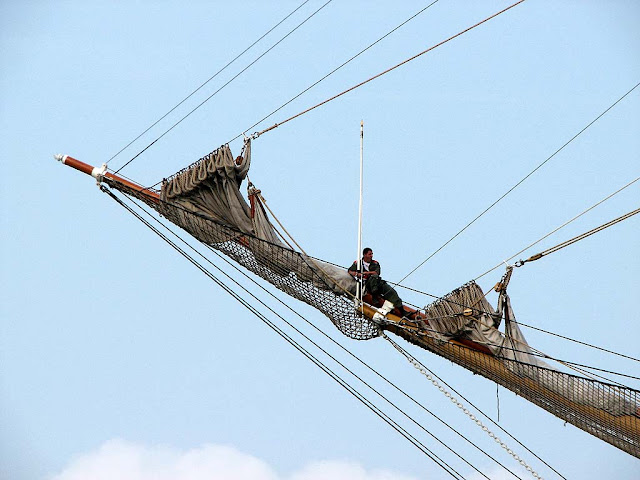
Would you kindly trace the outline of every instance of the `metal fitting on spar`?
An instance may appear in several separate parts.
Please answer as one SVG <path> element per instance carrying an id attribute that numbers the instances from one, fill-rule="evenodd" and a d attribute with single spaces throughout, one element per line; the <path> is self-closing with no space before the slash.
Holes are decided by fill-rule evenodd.
<path id="1" fill-rule="evenodd" d="M 53 156 L 56 160 L 66 165 L 73 164 L 74 168 L 79 170 L 90 175 L 96 179 L 99 184 L 102 181 L 107 169 L 106 163 L 99 167 L 92 167 L 88 165 L 79 162 L 68 155 L 57 154 Z"/>

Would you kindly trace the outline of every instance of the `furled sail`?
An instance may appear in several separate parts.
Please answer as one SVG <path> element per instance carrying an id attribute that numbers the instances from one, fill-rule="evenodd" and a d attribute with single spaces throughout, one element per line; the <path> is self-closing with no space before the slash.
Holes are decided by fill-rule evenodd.
<path id="1" fill-rule="evenodd" d="M 392 332 L 419 346 L 444 357 L 509 389 L 564 420 L 635 456 L 640 458 L 640 392 L 627 387 L 600 382 L 555 370 L 535 356 L 517 325 L 506 290 L 501 292 L 497 312 L 488 302 L 479 286 L 472 281 L 426 307 L 421 320 L 409 323 L 398 318 L 383 323 L 371 321 L 375 307 L 363 308 L 364 314 L 354 308 L 353 296 L 355 282 L 344 269 L 294 250 L 280 240 L 263 207 L 259 191 L 249 188 L 249 204 L 238 191 L 250 167 L 251 143 L 247 138 L 242 156 L 234 159 L 229 148 L 225 145 L 164 181 L 159 195 L 152 196 L 106 175 L 101 180 L 112 188 L 143 201 L 200 241 L 216 249 L 286 293 L 316 308 L 325 314 L 342 333 L 353 339 L 364 340 L 377 337 L 382 329 Z M 497 330 L 504 316 L 505 334 Z"/>

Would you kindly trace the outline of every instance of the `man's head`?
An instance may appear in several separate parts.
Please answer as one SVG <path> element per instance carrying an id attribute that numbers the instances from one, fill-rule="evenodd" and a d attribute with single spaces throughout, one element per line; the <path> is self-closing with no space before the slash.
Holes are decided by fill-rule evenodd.
<path id="1" fill-rule="evenodd" d="M 368 248 L 364 248 L 363 253 L 363 260 L 368 263 L 370 263 L 373 257 L 373 252 L 371 248 L 367 247 Z"/>

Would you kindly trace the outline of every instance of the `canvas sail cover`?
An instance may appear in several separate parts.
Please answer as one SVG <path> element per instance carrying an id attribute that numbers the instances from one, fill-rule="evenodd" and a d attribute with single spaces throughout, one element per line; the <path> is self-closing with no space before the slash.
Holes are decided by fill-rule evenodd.
<path id="1" fill-rule="evenodd" d="M 241 156 L 234 158 L 226 144 L 163 182 L 159 201 L 105 176 L 104 181 L 112 188 L 143 201 L 200 241 L 218 250 L 289 295 L 316 308 L 325 314 L 342 333 L 354 339 L 363 340 L 377 337 L 383 328 L 450 360 L 511 390 L 568 422 L 640 458 L 640 392 L 624 386 L 608 384 L 555 370 L 538 358 L 528 345 L 517 324 L 506 291 L 501 294 L 497 312 L 488 302 L 479 286 L 472 281 L 430 305 L 421 329 L 406 329 L 399 325 L 378 325 L 357 312 L 354 307 L 355 281 L 344 268 L 310 257 L 287 246 L 279 238 L 265 211 L 258 191 L 249 189 L 250 205 L 239 192 L 248 172 L 251 159 L 251 142 L 247 139 Z M 489 354 L 452 341 L 458 339 L 465 339 L 487 347 Z M 510 320 L 505 323 L 505 333 L 498 331 L 502 316 Z"/>

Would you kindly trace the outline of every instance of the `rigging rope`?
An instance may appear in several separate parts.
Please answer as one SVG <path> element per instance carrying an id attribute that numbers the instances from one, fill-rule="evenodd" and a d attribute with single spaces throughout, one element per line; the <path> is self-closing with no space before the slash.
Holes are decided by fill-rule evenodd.
<path id="1" fill-rule="evenodd" d="M 362 50 L 350 58 L 321 78 L 273 111 L 246 129 L 228 142 L 226 143 L 230 143 L 244 135 L 248 131 L 254 128 L 261 123 L 272 116 L 286 106 L 298 98 L 329 77 L 365 52 L 405 25 L 439 1 L 440 0 L 436 0 L 431 3 L 397 26 Z"/>
<path id="2" fill-rule="evenodd" d="M 458 400 L 448 391 L 430 374 L 425 366 L 419 362 L 404 349 L 385 334 L 383 332 L 382 336 L 386 340 L 400 353 L 437 388 L 453 403 L 459 408 L 491 438 L 497 443 L 510 455 L 528 471 L 533 477 L 541 480 L 543 478 L 538 474 L 520 457 L 499 438 L 484 425 L 481 420 L 474 415 Z"/>
<path id="3" fill-rule="evenodd" d="M 445 426 L 451 430 L 494 462 L 517 478 L 521 478 L 470 440 L 441 419 L 431 411 L 344 347 L 314 324 L 261 285 L 254 279 L 241 270 L 232 262 L 209 245 L 205 244 L 206 248 L 266 293 L 279 302 L 330 341 L 364 366 Z M 423 426 L 408 415 L 351 370 L 285 319 L 248 291 L 233 278 L 214 264 L 200 252 L 190 245 L 147 211 L 134 200 L 131 200 L 145 213 L 223 274 L 277 316 L 290 327 L 356 378 L 420 428 L 464 461 L 480 474 L 486 477 L 483 473 L 434 435 Z M 547 466 L 555 471 L 553 468 L 516 438 L 503 428 L 496 424 L 499 428 Z M 483 416 L 492 421 L 486 414 L 478 410 Z M 295 241 L 287 231 L 286 233 L 295 243 Z M 274 213 L 269 209 L 270 214 L 275 217 Z M 263 198 L 263 205 L 268 208 Z M 303 249 L 296 243 L 299 249 Z"/>
<path id="4" fill-rule="evenodd" d="M 547 234 L 521 250 L 494 267 L 480 275 L 474 279 L 476 281 L 491 272 L 502 266 L 506 262 L 508 262 L 528 249 L 542 241 L 582 216 L 619 193 L 639 180 L 640 180 L 640 176 L 627 184 L 595 204 L 582 212 Z"/>
<path id="5" fill-rule="evenodd" d="M 587 125 L 528 174 L 518 182 L 471 221 L 429 256 L 421 263 L 401 279 L 399 283 L 401 283 L 405 280 L 450 243 L 490 210 L 543 166 L 553 158 L 561 151 L 601 118 L 621 101 L 637 88 L 640 84 L 639 82 Z"/>
<path id="6" fill-rule="evenodd" d="M 624 354 L 607 349 L 591 344 L 565 336 L 524 323 L 521 320 L 514 323 L 516 323 L 521 326 L 528 328 L 550 335 L 554 336 L 598 350 L 638 362 L 640 362 L 640 359 Z M 429 293 L 413 288 L 386 280 L 389 284 L 426 296 L 433 298 L 440 301 L 467 308 L 472 308 L 473 306 L 461 304 L 450 299 Z M 626 376 L 626 375 L 615 372 L 609 372 L 617 375 Z M 492 292 L 490 288 L 485 295 L 485 296 Z M 479 310 L 480 313 L 489 313 L 482 310 Z M 426 307 L 422 307 L 423 310 Z"/>
<path id="7" fill-rule="evenodd" d="M 244 50 L 220 69 L 213 75 L 193 91 L 141 133 L 105 162 L 107 164 L 130 146 L 161 121 L 169 115 L 181 105 L 190 98 L 221 73 L 248 51 L 284 22 L 307 3 L 311 0 L 306 0 L 287 15 L 275 25 L 272 27 Z"/>
<path id="8" fill-rule="evenodd" d="M 437 48 L 481 25 L 507 11 L 525 1 L 526 0 L 519 0 L 519 1 L 504 9 L 479 22 L 435 45 L 392 67 L 358 84 L 299 113 L 271 126 L 259 132 L 253 133 L 252 138 L 257 138 L 261 135 L 278 127 L 313 110 L 354 90 L 386 74 Z"/>
<path id="9" fill-rule="evenodd" d="M 279 328 L 222 282 L 201 264 L 156 228 L 129 207 L 106 188 L 102 187 L 101 189 L 160 237 L 215 282 L 264 322 L 321 369 L 402 435 L 446 471 L 456 478 L 464 478 L 413 436 L 365 397 L 351 386 Z M 222 270 L 205 257 L 186 242 L 156 219 L 160 224 L 206 260 L 210 264 L 259 302 L 317 348 L 351 374 L 406 417 L 417 425 L 486 478 L 484 474 L 396 406 L 383 395 L 298 329 Z M 436 458 L 459 476 L 454 475 L 435 460 Z M 501 466 L 514 475 L 516 475 L 487 454 L 483 452 Z"/>
<path id="10" fill-rule="evenodd" d="M 603 230 L 609 227 L 640 213 L 640 208 L 632 211 L 606 223 L 589 231 L 579 235 L 557 245 L 532 256 L 530 258 L 516 262 L 515 267 L 521 267 L 526 263 L 534 261 L 564 248 L 568 246 Z"/>
<path id="11" fill-rule="evenodd" d="M 213 253 L 238 272 L 265 292 L 271 296 L 308 324 L 318 332 L 356 360 L 370 370 L 379 377 L 413 402 L 458 435 L 499 465 L 517 477 L 517 475 L 511 471 L 472 442 L 457 431 L 412 397 L 398 387 L 389 380 L 352 353 L 315 325 L 280 299 L 267 290 L 252 278 L 242 271 L 232 262 L 209 245 L 206 246 L 208 250 Z M 482 411 L 477 410 L 483 415 L 492 422 L 505 433 L 518 443 L 529 452 L 554 471 L 563 478 L 559 473 L 532 451 L 516 438 L 507 431 L 494 422 L 486 415 Z M 260 195 L 263 204 L 267 209 L 271 215 L 284 231 L 286 234 L 299 249 L 304 253 L 302 248 L 280 222 L 275 214 L 268 206 L 265 199 Z M 290 327 L 298 331 L 295 327 L 285 320 L 283 319 Z M 354 376 L 366 384 L 366 383 L 354 374 Z M 428 331 L 436 332 L 434 330 L 424 329 Z M 418 426 L 424 430 L 424 427 L 418 424 Z M 417 423 L 410 417 L 409 417 L 412 422 Z M 281 235 L 281 236 L 285 242 L 287 240 Z M 310 257 L 312 261 L 317 259 Z M 211 262 L 203 256 L 210 264 Z M 431 435 L 431 432 L 426 431 Z M 313 341 L 309 340 L 311 342 L 315 344 Z M 391 405 L 396 408 L 394 404 Z M 448 449 L 449 447 L 444 444 Z M 338 361 L 334 359 L 338 364 Z M 441 441 L 436 438 L 439 442 Z M 333 264 L 335 266 L 339 266 L 334 264 Z M 251 184 L 252 188 L 253 184 Z M 301 333 L 301 335 L 305 335 Z M 347 368 L 343 366 L 343 368 Z"/>
<path id="12" fill-rule="evenodd" d="M 141 151 L 132 158 L 116 171 L 114 173 L 116 174 L 132 162 L 153 145 L 171 131 L 223 89 L 247 70 L 287 38 L 330 3 L 334 0 L 327 0 L 327 2 L 320 7 L 272 46 L 264 52 L 248 65 L 199 104 L 168 129 Z"/>
<path id="13" fill-rule="evenodd" d="M 523 323 L 518 320 L 518 325 L 519 325 L 551 335 L 592 348 L 599 350 L 625 358 L 638 362 L 640 362 L 640 359 L 636 358 L 623 354 L 600 347 L 587 343 L 577 340 L 552 332 L 529 325 Z"/>
<path id="14" fill-rule="evenodd" d="M 190 262 L 239 302 L 323 371 L 371 410 L 449 474 L 455 478 L 463 478 L 461 475 L 385 413 L 378 407 L 293 339 L 253 306 L 214 275 L 188 253 L 122 201 L 104 186 L 101 190 L 122 206 Z M 331 355 L 301 332 L 253 294 L 209 261 L 209 263 L 234 282 L 238 286 L 296 331 L 315 346 L 393 406 L 391 402 L 365 382 Z"/>

